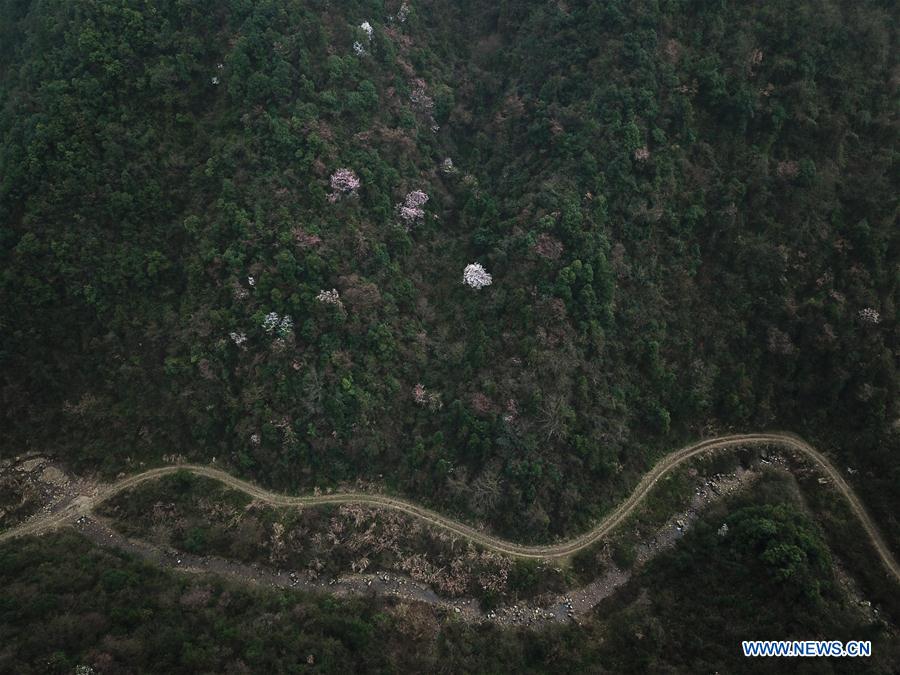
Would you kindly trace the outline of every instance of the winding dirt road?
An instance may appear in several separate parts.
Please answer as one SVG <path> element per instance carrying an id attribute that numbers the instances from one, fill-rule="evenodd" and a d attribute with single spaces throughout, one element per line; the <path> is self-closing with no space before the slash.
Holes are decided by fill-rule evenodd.
<path id="1" fill-rule="evenodd" d="M 589 531 L 566 541 L 547 545 L 522 545 L 491 535 L 400 498 L 368 493 L 342 493 L 308 496 L 290 496 L 272 492 L 209 466 L 186 464 L 162 467 L 131 476 L 99 489 L 95 494 L 78 497 L 58 511 L 36 517 L 0 535 L 0 543 L 19 536 L 37 535 L 58 527 L 81 515 L 88 515 L 94 507 L 124 491 L 160 477 L 183 471 L 215 480 L 268 504 L 281 507 L 294 507 L 349 503 L 358 503 L 393 509 L 407 514 L 431 525 L 470 540 L 488 549 L 519 558 L 553 559 L 566 558 L 600 540 L 625 520 L 641 503 L 660 479 L 680 465 L 704 453 L 728 448 L 758 445 L 777 446 L 795 451 L 803 455 L 831 480 L 835 488 L 847 501 L 889 573 L 900 583 L 900 568 L 884 539 L 853 490 L 824 455 L 794 434 L 770 433 L 734 435 L 710 439 L 677 450 L 663 458 L 643 477 L 628 498 Z"/>

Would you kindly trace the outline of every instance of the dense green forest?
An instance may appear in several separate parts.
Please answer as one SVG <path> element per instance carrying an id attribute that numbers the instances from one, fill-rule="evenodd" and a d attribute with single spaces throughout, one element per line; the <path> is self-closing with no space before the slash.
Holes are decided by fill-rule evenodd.
<path id="1" fill-rule="evenodd" d="M 95 548 L 73 531 L 0 547 L 0 671 L 19 673 L 71 673 L 78 665 L 94 668 L 95 672 L 224 673 L 279 672 L 580 673 L 731 672 L 892 673 L 900 660 L 896 634 L 846 596 L 834 574 L 822 532 L 777 484 L 709 513 L 675 550 L 660 556 L 579 624 L 552 626 L 539 632 L 502 628 L 490 623 L 475 625 L 445 617 L 431 607 L 372 597 L 348 600 L 227 583 L 213 577 L 167 573 L 121 554 Z M 739 643 L 750 635 L 756 638 L 856 639 L 873 641 L 872 659 L 789 659 L 790 665 L 743 658 Z M 722 523 L 730 525 L 727 536 L 719 534 Z"/>
<path id="2" fill-rule="evenodd" d="M 54 453 L 78 470 L 128 471 L 171 454 L 220 463 L 277 489 L 300 491 L 363 478 L 521 539 L 541 540 L 583 528 L 624 494 L 660 453 L 711 432 L 783 428 L 802 434 L 845 465 L 895 549 L 900 538 L 900 405 L 897 368 L 897 4 L 889 0 L 640 0 L 478 1 L 274 0 L 1 0 L 0 5 L 0 442 L 5 453 L 33 449 Z M 463 283 L 463 270 L 476 262 L 490 275 L 491 285 Z"/>

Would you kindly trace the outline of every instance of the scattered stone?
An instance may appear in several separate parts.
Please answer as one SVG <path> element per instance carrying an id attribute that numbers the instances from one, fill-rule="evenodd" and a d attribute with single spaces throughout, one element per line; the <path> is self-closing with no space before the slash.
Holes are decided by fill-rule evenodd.
<path id="1" fill-rule="evenodd" d="M 36 457 L 38 458 L 31 459 L 24 462 L 20 465 L 21 470 L 26 472 L 30 472 L 39 467 L 45 460 L 41 457 Z"/>
<path id="2" fill-rule="evenodd" d="M 41 475 L 41 480 L 46 483 L 59 487 L 64 487 L 68 484 L 68 480 L 65 474 L 54 466 L 48 466 L 43 471 Z"/>

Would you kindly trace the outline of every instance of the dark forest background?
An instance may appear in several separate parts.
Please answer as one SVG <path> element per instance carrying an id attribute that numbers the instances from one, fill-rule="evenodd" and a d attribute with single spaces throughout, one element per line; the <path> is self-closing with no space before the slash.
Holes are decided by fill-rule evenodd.
<path id="1" fill-rule="evenodd" d="M 543 540 L 582 529 L 624 495 L 660 454 L 709 433 L 785 429 L 801 434 L 855 473 L 849 476 L 895 548 L 900 540 L 900 411 L 897 394 L 898 175 L 896 2 L 880 1 L 521 0 L 388 2 L 349 0 L 109 1 L 0 1 L 0 439 L 5 454 L 35 449 L 56 454 L 78 471 L 126 472 L 170 454 L 219 463 L 278 490 L 299 491 L 364 478 L 517 539 Z M 407 230 L 394 207 L 418 188 L 429 195 L 424 221 Z M 358 195 L 329 200 L 329 176 L 346 166 L 360 177 Z M 462 269 L 477 260 L 493 275 L 493 285 L 476 291 L 462 284 Z M 262 328 L 268 313 L 291 316 L 294 326 L 277 339 Z M 340 305 L 316 301 L 320 290 L 338 290 Z"/>

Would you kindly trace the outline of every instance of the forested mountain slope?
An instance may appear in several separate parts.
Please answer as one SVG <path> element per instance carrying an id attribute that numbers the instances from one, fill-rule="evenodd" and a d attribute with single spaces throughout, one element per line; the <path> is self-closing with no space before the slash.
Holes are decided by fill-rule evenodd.
<path id="1" fill-rule="evenodd" d="M 889 1 L 786 0 L 777 2 L 417 0 L 409 3 L 350 0 L 111 1 L 1 0 L 0 10 L 0 395 L 3 453 L 35 448 L 58 453 L 78 468 L 115 472 L 168 455 L 232 464 L 243 474 L 280 490 L 305 490 L 362 477 L 526 541 L 581 529 L 626 492 L 660 453 L 712 431 L 783 429 L 799 432 L 858 473 L 850 476 L 895 548 L 900 540 L 900 410 L 897 373 L 898 189 L 896 3 Z M 483 266 L 493 282 L 478 288 L 463 283 L 463 270 L 473 262 Z"/>

